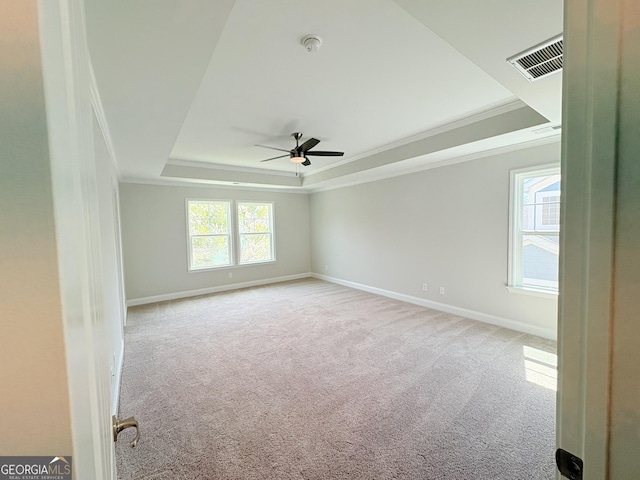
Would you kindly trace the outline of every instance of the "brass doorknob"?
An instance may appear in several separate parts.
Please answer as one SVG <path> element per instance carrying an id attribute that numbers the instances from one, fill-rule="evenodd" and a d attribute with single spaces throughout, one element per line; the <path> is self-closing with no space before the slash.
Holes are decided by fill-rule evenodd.
<path id="1" fill-rule="evenodd" d="M 136 427 L 136 436 L 130 444 L 132 448 L 135 447 L 140 436 L 138 421 L 134 417 L 130 417 L 125 419 L 121 421 L 118 421 L 115 415 L 112 418 L 113 438 L 116 443 L 118 435 L 122 430 L 132 427 Z"/>

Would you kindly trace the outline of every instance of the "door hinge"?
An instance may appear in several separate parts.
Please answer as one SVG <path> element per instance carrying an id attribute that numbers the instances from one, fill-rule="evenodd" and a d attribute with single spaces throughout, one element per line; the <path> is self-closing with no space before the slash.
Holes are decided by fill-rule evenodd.
<path id="1" fill-rule="evenodd" d="M 562 476 L 563 476 L 572 480 L 582 480 L 583 464 L 583 460 L 576 456 L 562 449 L 557 449 L 556 454 L 556 465 Z"/>

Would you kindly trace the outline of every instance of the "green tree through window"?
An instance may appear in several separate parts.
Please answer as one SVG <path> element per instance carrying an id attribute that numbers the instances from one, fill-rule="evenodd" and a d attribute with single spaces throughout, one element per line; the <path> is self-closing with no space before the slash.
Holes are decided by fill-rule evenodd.
<path id="1" fill-rule="evenodd" d="M 230 216 L 230 202 L 200 201 L 189 201 L 188 205 L 190 252 L 190 269 L 201 269 L 231 265 Z"/>
<path id="2" fill-rule="evenodd" d="M 243 202 L 238 204 L 238 220 L 240 243 L 240 264 L 270 261 L 273 260 L 272 204 L 268 203 L 247 203 Z"/>
<path id="3" fill-rule="evenodd" d="M 189 253 L 189 270 L 198 270 L 274 261 L 273 203 L 269 202 L 241 202 L 206 200 L 187 200 L 187 221 Z M 230 211 L 235 204 L 237 215 L 234 219 Z"/>

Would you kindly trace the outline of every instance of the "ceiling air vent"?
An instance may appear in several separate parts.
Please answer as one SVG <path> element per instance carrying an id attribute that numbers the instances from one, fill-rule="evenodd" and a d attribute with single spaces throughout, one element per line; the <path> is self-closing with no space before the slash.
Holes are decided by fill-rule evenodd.
<path id="1" fill-rule="evenodd" d="M 519 72 L 531 82 L 538 79 L 549 75 L 562 69 L 563 65 L 563 41 L 562 34 L 559 35 L 540 44 L 516 55 L 507 59 Z"/>

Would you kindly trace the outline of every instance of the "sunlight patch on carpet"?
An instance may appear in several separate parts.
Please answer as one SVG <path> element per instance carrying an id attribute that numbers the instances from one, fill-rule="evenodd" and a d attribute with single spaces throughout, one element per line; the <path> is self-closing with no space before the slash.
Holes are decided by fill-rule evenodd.
<path id="1" fill-rule="evenodd" d="M 523 350 L 525 372 L 526 380 L 532 383 L 536 384 L 553 391 L 557 391 L 557 355 L 546 351 L 524 345 Z"/>

